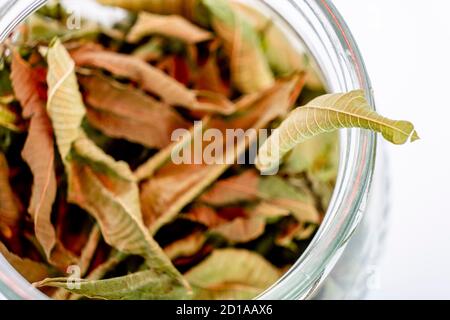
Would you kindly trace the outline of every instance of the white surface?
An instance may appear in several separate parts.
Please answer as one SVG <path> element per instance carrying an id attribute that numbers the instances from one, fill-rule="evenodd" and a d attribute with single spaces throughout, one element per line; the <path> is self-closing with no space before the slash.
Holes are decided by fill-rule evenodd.
<path id="1" fill-rule="evenodd" d="M 333 0 L 336 6 L 344 17 L 353 33 L 360 47 L 373 83 L 378 110 L 389 117 L 414 121 L 422 140 L 402 147 L 389 146 L 392 183 L 392 207 L 390 227 L 385 254 L 378 268 L 380 287 L 369 296 L 374 299 L 411 298 L 434 299 L 450 298 L 450 142 L 450 103 L 448 98 L 450 67 L 450 1 L 438 0 L 363 0 Z"/>

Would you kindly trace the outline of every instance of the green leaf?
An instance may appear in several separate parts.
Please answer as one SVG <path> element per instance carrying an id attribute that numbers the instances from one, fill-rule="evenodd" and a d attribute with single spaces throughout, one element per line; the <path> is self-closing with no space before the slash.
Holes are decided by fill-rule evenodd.
<path id="1" fill-rule="evenodd" d="M 58 148 L 62 159 L 66 161 L 74 141 L 79 138 L 82 132 L 81 127 L 82 121 L 86 113 L 86 110 L 79 89 L 77 79 L 75 73 L 75 64 L 71 58 L 67 51 L 57 38 L 50 46 L 47 57 L 48 69 L 47 81 L 49 89 L 48 94 L 47 109 L 52 122 Z"/>
<path id="2" fill-rule="evenodd" d="M 212 25 L 215 31 L 224 42 L 225 48 L 231 61 L 231 72 L 234 83 L 238 89 L 244 93 L 251 93 L 260 91 L 268 88 L 272 86 L 274 82 L 274 78 L 262 48 L 261 41 L 256 31 L 246 19 L 245 17 L 231 7 L 227 0 L 202 0 L 203 5 L 208 9 L 211 16 Z"/>
<path id="3" fill-rule="evenodd" d="M 190 44 L 193 44 L 212 39 L 212 34 L 209 32 L 198 27 L 182 17 L 175 15 L 166 16 L 147 13 L 145 12 L 141 12 L 138 17 L 137 21 L 130 31 L 127 36 L 127 41 L 133 43 L 137 43 L 143 38 L 150 35 L 160 35 L 178 39 Z"/>
<path id="4" fill-rule="evenodd" d="M 9 108 L 5 106 L 0 104 L 0 126 L 1 126 L 12 131 L 20 131 L 16 124 L 17 120 L 18 119 L 16 114 L 9 109 Z"/>
<path id="5" fill-rule="evenodd" d="M 79 282 L 75 282 L 71 279 L 67 278 L 59 278 L 47 279 L 34 284 L 37 287 L 43 287 L 48 286 L 52 287 L 63 288 L 72 293 L 79 294 L 94 299 L 129 300 L 153 300 L 176 299 L 187 299 L 185 288 L 177 287 L 172 278 L 164 274 L 161 274 L 153 270 L 146 270 L 120 277 L 102 280 L 79 280 Z"/>
<path id="6" fill-rule="evenodd" d="M 222 250 L 216 250 L 208 258 L 185 274 L 185 276 L 192 286 L 194 290 L 194 299 L 251 299 L 255 297 L 277 281 L 280 275 L 279 271 L 262 257 L 255 253 L 246 250 L 230 249 L 224 249 Z"/>
<path id="7" fill-rule="evenodd" d="M 298 144 L 303 142 L 317 135 L 343 128 L 362 128 L 381 133 L 385 139 L 395 144 L 403 144 L 410 140 L 411 142 L 420 139 L 412 123 L 405 121 L 395 121 L 382 117 L 372 110 L 362 90 L 357 90 L 343 94 L 330 94 L 319 97 L 315 99 L 306 105 L 295 110 L 288 117 L 263 145 L 260 149 L 257 160 L 257 167 L 263 172 L 269 172 L 278 167 L 282 158 L 287 153 Z"/>

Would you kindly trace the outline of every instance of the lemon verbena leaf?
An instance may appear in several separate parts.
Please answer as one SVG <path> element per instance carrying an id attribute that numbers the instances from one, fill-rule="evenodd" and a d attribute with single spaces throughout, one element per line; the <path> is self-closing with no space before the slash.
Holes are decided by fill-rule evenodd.
<path id="1" fill-rule="evenodd" d="M 127 41 L 134 43 L 140 41 L 143 37 L 155 34 L 178 39 L 190 44 L 193 44 L 212 39 L 212 35 L 210 32 L 200 28 L 190 22 L 181 16 L 173 15 L 167 16 L 154 14 L 143 12 L 139 14 L 137 21 L 130 31 L 127 36 Z"/>
<path id="2" fill-rule="evenodd" d="M 202 3 L 208 10 L 211 16 L 212 24 L 215 31 L 224 42 L 225 48 L 231 61 L 232 80 L 238 89 L 245 93 L 251 93 L 260 91 L 268 88 L 274 84 L 274 77 L 271 70 L 262 48 L 261 41 L 256 31 L 243 15 L 239 14 L 226 0 L 203 0 Z"/>
<path id="3" fill-rule="evenodd" d="M 216 250 L 208 258 L 185 274 L 187 279 L 193 287 L 195 299 L 250 299 L 255 297 L 275 282 L 277 281 L 280 275 L 279 271 L 261 256 L 255 253 L 246 250 L 238 249 L 223 249 Z"/>
<path id="4" fill-rule="evenodd" d="M 81 124 L 86 112 L 79 89 L 77 79 L 75 73 L 75 64 L 71 58 L 67 51 L 58 39 L 52 42 L 47 53 L 48 73 L 47 78 L 48 88 L 48 96 L 47 107 L 53 126 L 56 138 L 57 145 L 62 159 L 66 161 L 71 149 L 72 144 L 81 135 Z"/>
<path id="5" fill-rule="evenodd" d="M 315 99 L 306 105 L 293 111 L 288 117 L 263 145 L 260 149 L 257 160 L 257 166 L 261 171 L 266 172 L 270 171 L 279 166 L 280 162 L 284 155 L 298 144 L 319 134 L 330 132 L 343 128 L 359 128 L 368 129 L 382 134 L 385 139 L 395 144 L 404 144 L 409 140 L 412 142 L 419 139 L 418 135 L 412 123 L 405 121 L 395 121 L 381 116 L 372 110 L 362 90 L 356 90 L 343 94 L 330 94 L 321 96 Z"/>

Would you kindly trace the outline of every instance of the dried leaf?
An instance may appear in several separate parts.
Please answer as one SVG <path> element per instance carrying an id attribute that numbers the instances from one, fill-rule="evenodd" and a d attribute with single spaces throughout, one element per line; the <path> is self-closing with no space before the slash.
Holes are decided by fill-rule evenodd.
<path id="1" fill-rule="evenodd" d="M 158 60 L 162 57 L 164 53 L 163 42 L 161 38 L 152 37 L 147 43 L 146 43 L 136 48 L 132 53 L 133 56 L 148 62 Z"/>
<path id="2" fill-rule="evenodd" d="M 9 251 L 4 244 L 0 242 L 0 253 L 11 265 L 15 269 L 28 281 L 31 283 L 42 280 L 50 275 L 49 268 L 43 264 L 26 258 L 22 258 Z"/>
<path id="3" fill-rule="evenodd" d="M 75 73 L 75 65 L 68 53 L 59 40 L 55 40 L 49 47 L 47 59 L 48 65 L 48 70 L 47 81 L 49 88 L 48 94 L 47 109 L 52 122 L 58 148 L 62 159 L 66 161 L 71 149 L 72 144 L 81 135 L 81 124 L 86 112 L 79 89 L 77 79 Z"/>
<path id="4" fill-rule="evenodd" d="M 21 131 L 21 130 L 17 124 L 18 120 L 18 118 L 16 114 L 5 105 L 3 105 L 0 101 L 0 127 L 1 127 L 17 132 Z"/>
<path id="5" fill-rule="evenodd" d="M 91 231 L 87 242 L 81 253 L 79 263 L 81 276 L 84 276 L 87 272 L 90 266 L 92 260 L 96 251 L 100 240 L 102 236 L 101 231 L 98 225 L 94 225 Z"/>
<path id="6" fill-rule="evenodd" d="M 21 216 L 15 197 L 10 185 L 9 178 L 9 169 L 8 164 L 6 158 L 4 154 L 0 152 L 0 232 L 7 238 L 11 238 L 15 229 L 17 229 Z"/>
<path id="7" fill-rule="evenodd" d="M 272 69 L 277 76 L 288 76 L 298 72 L 306 72 L 307 76 L 306 82 L 306 86 L 313 90 L 319 90 L 323 89 L 323 83 L 305 51 L 298 42 L 298 39 L 288 37 L 288 34 L 272 21 L 271 17 L 265 15 L 261 12 L 254 8 L 242 3 L 232 1 L 231 3 L 235 10 L 244 16 L 261 35 L 261 39 L 264 52 Z"/>
<path id="8" fill-rule="evenodd" d="M 105 241 L 118 250 L 128 254 L 142 255 L 146 260 L 148 267 L 172 278 L 174 287 L 178 286 L 186 287 L 183 279 L 164 254 L 162 250 L 143 226 L 139 202 L 139 194 L 137 185 L 133 175 L 125 163 L 117 162 L 107 155 L 86 138 L 80 138 L 73 146 L 73 155 L 75 159 L 70 163 L 69 182 L 69 202 L 77 204 L 95 217 L 101 229 Z M 98 295 L 105 295 L 109 293 L 98 291 Z"/>
<path id="9" fill-rule="evenodd" d="M 204 65 L 200 66 L 200 67 L 195 77 L 195 88 L 199 90 L 204 90 L 212 92 L 216 92 L 221 94 L 226 97 L 229 97 L 231 93 L 231 89 L 229 85 L 225 83 L 225 82 L 222 78 L 217 59 L 216 53 L 212 53 L 211 55 Z"/>
<path id="10" fill-rule="evenodd" d="M 178 113 L 169 106 L 163 104 L 135 89 L 130 86 L 125 86 L 101 76 L 81 77 L 81 83 L 86 92 L 86 102 L 90 107 L 87 114 L 89 122 L 95 127 L 109 136 L 116 138 L 124 138 L 130 141 L 138 143 L 151 148 L 161 148 L 165 147 L 171 143 L 170 137 L 174 130 L 181 128 L 187 128 L 189 125 Z"/>
<path id="11" fill-rule="evenodd" d="M 279 166 L 280 162 L 284 155 L 297 145 L 319 134 L 334 131 L 341 128 L 351 128 L 355 127 L 367 129 L 381 133 L 385 139 L 395 144 L 403 144 L 410 140 L 412 142 L 420 138 L 419 137 L 412 123 L 405 121 L 395 121 L 382 117 L 372 110 L 365 97 L 364 91 L 359 90 L 344 94 L 335 94 L 325 95 L 315 99 L 306 105 L 295 110 L 289 116 L 264 144 L 260 149 L 257 161 L 257 166 L 262 172 L 270 171 L 275 167 Z"/>
<path id="12" fill-rule="evenodd" d="M 142 300 L 187 299 L 185 288 L 174 286 L 173 279 L 165 274 L 162 274 L 153 270 L 146 270 L 120 277 L 103 280 L 80 280 L 77 284 L 79 288 L 73 284 L 73 280 L 66 278 L 59 278 L 47 279 L 34 284 L 37 287 L 43 287 L 47 286 L 60 288 L 64 288 L 70 292 L 88 297 L 94 299 L 129 300 Z"/>
<path id="13" fill-rule="evenodd" d="M 218 215 L 216 211 L 213 208 L 205 206 L 196 206 L 186 213 L 181 215 L 181 218 L 189 220 L 203 225 L 209 228 L 213 228 L 227 222 L 227 220 Z"/>
<path id="14" fill-rule="evenodd" d="M 269 221 L 275 219 L 288 216 L 291 214 L 290 210 L 270 203 L 270 202 L 263 201 L 260 203 L 251 210 L 250 215 L 264 218 Z"/>
<path id="15" fill-rule="evenodd" d="M 181 16 L 171 15 L 170 16 L 153 14 L 145 12 L 141 12 L 138 16 L 138 20 L 127 35 L 127 41 L 134 43 L 140 41 L 143 37 L 155 34 L 178 39 L 190 44 L 206 41 L 211 39 L 213 35 L 209 32 L 198 27 Z"/>
<path id="16" fill-rule="evenodd" d="M 208 186 L 217 179 L 241 156 L 257 137 L 252 137 L 249 139 L 241 139 L 235 147 L 234 152 L 227 153 L 222 164 L 209 165 L 205 164 L 181 164 L 177 165 L 172 162 L 168 163 L 155 173 L 154 177 L 143 184 L 141 191 L 141 204 L 143 212 L 144 220 L 154 233 L 163 225 L 171 221 L 179 212 L 185 206 L 202 192 Z M 273 87 L 261 93 L 258 99 L 251 100 L 251 106 L 240 116 L 228 121 L 220 119 L 213 119 L 209 125 L 212 128 L 218 128 L 222 130 L 239 128 L 245 130 L 252 128 L 257 130 L 263 128 L 279 116 L 287 112 L 291 105 L 291 95 L 299 80 L 298 76 L 293 79 L 276 83 Z M 185 150 L 193 147 L 189 144 Z"/>
<path id="17" fill-rule="evenodd" d="M 201 0 L 211 15 L 212 25 L 217 34 L 223 39 L 226 49 L 231 61 L 231 72 L 233 81 L 237 88 L 244 93 L 251 93 L 260 91 L 268 88 L 272 86 L 274 82 L 274 77 L 264 54 L 259 36 L 245 17 L 231 7 L 226 0 Z"/>
<path id="18" fill-rule="evenodd" d="M 266 203 L 276 207 L 290 211 L 296 219 L 301 222 L 320 223 L 320 215 L 315 206 L 314 201 L 308 194 L 303 194 L 300 189 L 296 188 L 279 176 L 269 176 L 261 179 L 259 185 L 259 191 L 265 199 Z"/>
<path id="19" fill-rule="evenodd" d="M 232 243 L 242 243 L 249 242 L 258 238 L 264 233 L 266 224 L 264 219 L 257 217 L 253 217 L 249 218 L 237 218 L 227 223 L 222 224 L 210 230 L 211 234 L 217 234 L 223 237 Z"/>
<path id="20" fill-rule="evenodd" d="M 136 178 L 140 181 L 147 179 L 154 175 L 155 172 L 170 158 L 173 153 L 178 153 L 178 150 L 181 150 L 192 141 L 196 137 L 200 136 L 203 132 L 203 126 L 208 124 L 210 118 L 206 117 L 201 122 L 203 125 L 194 125 L 189 132 L 186 132 L 178 141 L 173 143 L 162 150 L 155 155 L 146 162 L 136 169 L 135 174 Z"/>
<path id="21" fill-rule="evenodd" d="M 222 250 L 216 250 L 204 261 L 185 274 L 186 279 L 190 282 L 194 290 L 194 299 L 251 299 L 255 297 L 277 281 L 280 275 L 279 271 L 262 257 L 255 253 L 246 250 L 230 249 L 224 249 Z"/>
<path id="22" fill-rule="evenodd" d="M 139 59 L 128 55 L 105 51 L 96 51 L 81 50 L 72 54 L 77 65 L 82 66 L 89 66 L 104 69 L 116 75 L 129 78 L 139 84 L 143 89 L 160 96 L 167 103 L 173 105 L 182 105 L 180 106 L 195 108 L 197 104 L 195 93 L 186 88 L 175 80 L 168 76 L 163 72 Z"/>
<path id="23" fill-rule="evenodd" d="M 248 170 L 238 176 L 233 177 L 218 181 L 206 192 L 199 198 L 200 201 L 209 205 L 216 206 L 223 206 L 235 204 L 241 202 L 250 202 L 258 199 L 258 192 L 259 174 L 253 170 Z"/>
<path id="24" fill-rule="evenodd" d="M 339 138 L 337 132 L 333 132 L 329 133 L 325 133 L 307 140 L 293 148 L 293 150 L 287 155 L 281 172 L 292 175 L 307 172 L 316 178 L 322 181 L 331 181 L 336 178 L 338 169 L 339 151 Z"/>
<path id="25" fill-rule="evenodd" d="M 199 13 L 197 8 L 201 0 L 165 0 L 163 1 L 159 0 L 155 1 L 141 0 L 97 0 L 99 3 L 107 5 L 119 7 L 136 12 L 145 11 L 157 14 L 174 14 L 184 16 L 190 20 L 193 20 L 199 22 L 203 21 L 204 19 Z"/>
<path id="26" fill-rule="evenodd" d="M 202 248 L 206 241 L 206 236 L 200 232 L 196 232 L 186 237 L 176 241 L 165 247 L 164 250 L 165 254 L 172 260 L 181 257 L 187 257 L 191 256 L 195 254 Z"/>
<path id="27" fill-rule="evenodd" d="M 51 221 L 52 207 L 56 197 L 56 186 L 54 145 L 53 132 L 52 126 L 45 107 L 45 103 L 39 97 L 37 89 L 38 84 L 33 76 L 32 68 L 20 57 L 19 53 L 13 52 L 11 80 L 17 97 L 23 108 L 23 116 L 26 118 L 31 118 L 28 135 L 22 154 L 23 158 L 29 166 L 33 174 L 34 180 L 31 199 L 28 211 L 33 218 L 34 222 L 36 237 L 42 246 L 47 257 L 51 259 L 52 251 L 56 244 L 56 233 Z"/>

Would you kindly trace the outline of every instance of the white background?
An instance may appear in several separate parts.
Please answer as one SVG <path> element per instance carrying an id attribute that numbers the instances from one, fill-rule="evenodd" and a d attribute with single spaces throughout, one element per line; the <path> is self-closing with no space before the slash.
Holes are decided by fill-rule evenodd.
<path id="1" fill-rule="evenodd" d="M 416 125 L 422 140 L 413 144 L 399 147 L 388 146 L 391 165 L 392 193 L 392 207 L 389 232 L 384 256 L 379 266 L 378 273 L 381 286 L 368 297 L 375 299 L 391 299 L 395 298 L 413 299 L 450 298 L 450 109 L 450 4 L 448 0 L 334 0 L 335 5 L 346 20 L 360 47 L 373 83 L 378 110 L 391 118 L 411 120 Z"/>

